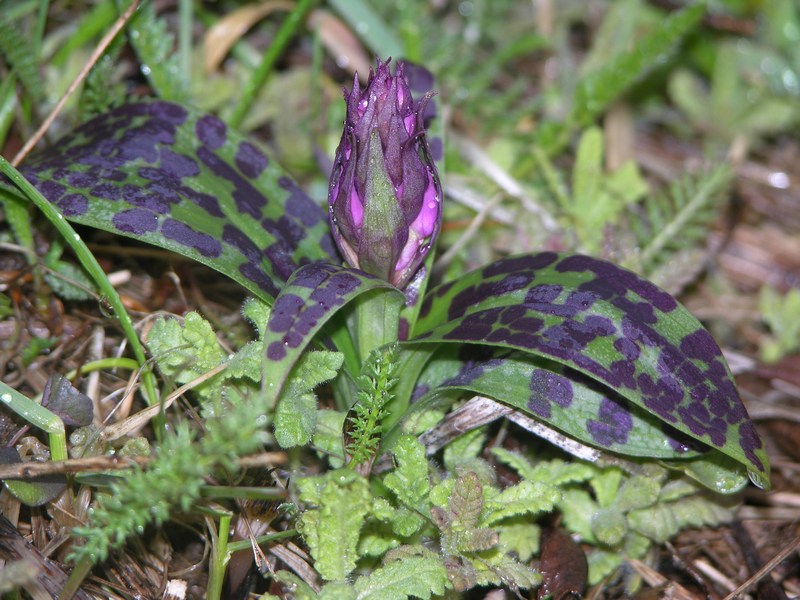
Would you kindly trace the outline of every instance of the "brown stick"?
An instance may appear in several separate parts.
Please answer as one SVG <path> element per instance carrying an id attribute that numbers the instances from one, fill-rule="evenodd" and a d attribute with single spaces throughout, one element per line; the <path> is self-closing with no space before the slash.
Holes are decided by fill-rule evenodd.
<path id="1" fill-rule="evenodd" d="M 29 479 L 45 475 L 64 474 L 71 474 L 132 468 L 136 466 L 145 466 L 151 461 L 151 457 L 137 456 L 126 457 L 110 456 L 96 456 L 84 458 L 50 462 L 31 462 L 0 465 L 0 480 L 11 479 Z M 277 452 L 265 452 L 256 455 L 241 457 L 238 462 L 240 468 L 269 467 L 284 464 L 288 458 L 285 452 Z"/>

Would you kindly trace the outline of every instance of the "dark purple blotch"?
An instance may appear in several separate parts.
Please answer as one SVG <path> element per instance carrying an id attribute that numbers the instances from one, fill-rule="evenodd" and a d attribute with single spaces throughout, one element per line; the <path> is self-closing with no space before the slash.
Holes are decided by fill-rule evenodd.
<path id="1" fill-rule="evenodd" d="M 148 113 L 159 118 L 171 123 L 175 126 L 181 125 L 186 120 L 188 113 L 184 108 L 177 104 L 165 101 L 155 101 L 144 105 Z"/>
<path id="2" fill-rule="evenodd" d="M 628 402 L 621 398 L 612 399 L 605 396 L 601 401 L 597 419 L 591 419 L 587 421 L 587 430 L 597 444 L 604 447 L 610 447 L 616 444 L 623 445 L 627 443 L 629 434 L 633 427 L 633 419 Z"/>
<path id="3" fill-rule="evenodd" d="M 274 303 L 268 325 L 269 330 L 276 333 L 285 333 L 290 329 L 305 303 L 304 299 L 294 294 L 285 294 L 279 296 Z"/>
<path id="4" fill-rule="evenodd" d="M 90 173 L 74 171 L 71 171 L 66 174 L 66 181 L 69 186 L 76 188 L 87 188 L 93 185 L 97 179 L 95 175 Z"/>
<path id="5" fill-rule="evenodd" d="M 83 194 L 74 193 L 63 196 L 59 201 L 58 204 L 59 209 L 65 217 L 73 217 L 83 215 L 88 209 L 88 199 Z"/>
<path id="6" fill-rule="evenodd" d="M 121 187 L 112 183 L 100 183 L 91 189 L 89 193 L 96 198 L 113 201 L 117 201 L 122 199 L 122 191 Z"/>
<path id="7" fill-rule="evenodd" d="M 302 225 L 307 228 L 313 227 L 323 221 L 327 221 L 327 213 L 318 205 L 290 178 L 285 176 L 278 179 L 278 183 L 280 187 L 289 192 L 289 196 L 284 202 L 287 215 L 299 220 Z"/>
<path id="8" fill-rule="evenodd" d="M 263 257 L 262 253 L 258 246 L 243 232 L 232 224 L 228 223 L 224 225 L 222 235 L 222 241 L 232 246 L 245 257 L 248 262 L 258 264 Z"/>
<path id="9" fill-rule="evenodd" d="M 334 266 L 321 263 L 312 265 L 302 270 L 297 272 L 291 281 L 291 285 L 302 287 L 314 290 L 318 288 L 333 274 L 338 270 Z"/>
<path id="10" fill-rule="evenodd" d="M 227 127 L 225 123 L 214 115 L 204 115 L 198 119 L 195 125 L 195 132 L 199 140 L 210 149 L 214 150 L 222 146 L 226 142 L 227 136 Z"/>
<path id="11" fill-rule="evenodd" d="M 38 188 L 41 194 L 52 203 L 57 204 L 66 192 L 66 187 L 57 182 L 48 180 L 40 184 Z"/>
<path id="12" fill-rule="evenodd" d="M 698 330 L 684 337 L 680 343 L 680 350 L 686 358 L 699 360 L 709 362 L 713 361 L 720 355 L 720 349 L 711 335 L 706 329 L 699 329 Z"/>
<path id="13" fill-rule="evenodd" d="M 238 146 L 235 158 L 235 162 L 238 169 L 245 175 L 251 178 L 258 178 L 268 165 L 268 160 L 265 154 L 249 142 L 243 141 Z"/>
<path id="14" fill-rule="evenodd" d="M 534 279 L 533 272 L 518 271 L 496 280 L 487 281 L 474 286 L 470 286 L 457 293 L 453 298 L 448 309 L 448 320 L 454 320 L 463 315 L 480 303 L 495 298 L 500 298 L 509 294 L 528 288 Z"/>
<path id="15" fill-rule="evenodd" d="M 706 407 L 700 403 L 696 402 L 683 406 L 678 408 L 678 414 L 683 424 L 697 437 L 708 437 L 710 444 L 719 447 L 724 446 L 727 438 L 727 424 L 721 419 L 712 417 Z"/>
<path id="16" fill-rule="evenodd" d="M 224 218 L 224 214 L 220 207 L 219 203 L 216 197 L 210 194 L 200 192 L 186 185 L 182 185 L 178 188 L 178 192 L 182 195 L 189 201 L 203 209 L 210 215 L 217 218 Z"/>
<path id="17" fill-rule="evenodd" d="M 205 257 L 212 258 L 216 258 L 220 256 L 222 252 L 222 246 L 220 242 L 209 235 L 195 230 L 186 224 L 175 219 L 167 218 L 161 226 L 161 232 L 164 237 L 168 239 L 173 240 L 183 245 L 194 249 Z"/>
<path id="18" fill-rule="evenodd" d="M 634 273 L 609 262 L 586 256 L 574 255 L 562 259 L 555 268 L 561 272 L 592 272 L 605 285 L 614 290 L 615 295 L 623 297 L 629 289 L 664 313 L 669 312 L 677 308 L 677 302 L 673 297 L 650 282 L 639 277 Z"/>
<path id="19" fill-rule="evenodd" d="M 287 351 L 282 343 L 277 341 L 269 344 L 267 348 L 266 355 L 269 360 L 274 361 L 278 361 L 282 360 L 286 357 Z"/>
<path id="20" fill-rule="evenodd" d="M 761 472 L 765 471 L 763 463 L 754 451 L 761 449 L 763 445 L 751 421 L 746 421 L 740 425 L 738 430 L 739 436 L 739 444 L 749 461 Z"/>
<path id="21" fill-rule="evenodd" d="M 563 286 L 552 284 L 542 284 L 532 287 L 526 294 L 524 304 L 542 305 L 552 304 L 560 296 L 563 291 Z"/>
<path id="22" fill-rule="evenodd" d="M 267 205 L 267 199 L 246 179 L 232 167 L 205 146 L 198 148 L 197 154 L 201 161 L 214 173 L 218 176 L 231 182 L 234 188 L 232 196 L 239 211 L 254 218 L 260 218 L 263 207 Z"/>
<path id="23" fill-rule="evenodd" d="M 285 281 L 295 272 L 298 266 L 293 257 L 292 247 L 283 239 L 278 238 L 271 244 L 263 249 L 263 253 L 270 265 L 272 272 Z"/>
<path id="24" fill-rule="evenodd" d="M 535 369 L 532 374 L 529 386 L 531 394 L 527 405 L 534 413 L 548 419 L 551 415 L 551 402 L 563 408 L 569 407 L 573 400 L 574 395 L 572 383 L 569 379 L 561 375 L 545 369 Z"/>
<path id="25" fill-rule="evenodd" d="M 482 273 L 484 278 L 489 278 L 499 275 L 512 273 L 523 270 L 538 270 L 549 266 L 558 259 L 558 255 L 553 252 L 543 252 L 535 254 L 518 256 L 499 260 L 483 268 Z"/>
<path id="26" fill-rule="evenodd" d="M 160 147 L 160 165 L 163 170 L 170 175 L 173 180 L 188 177 L 194 177 L 200 174 L 200 169 L 196 161 L 192 157 L 177 153 L 166 147 Z"/>
<path id="27" fill-rule="evenodd" d="M 256 286 L 273 298 L 279 294 L 280 290 L 275 284 L 270 276 L 267 275 L 259 265 L 247 262 L 239 265 L 239 272 L 247 279 L 256 284 Z"/>
<path id="28" fill-rule="evenodd" d="M 122 232 L 137 235 L 153 232 L 158 229 L 158 216 L 150 210 L 139 208 L 134 208 L 119 212 L 113 216 L 112 221 L 115 228 Z"/>

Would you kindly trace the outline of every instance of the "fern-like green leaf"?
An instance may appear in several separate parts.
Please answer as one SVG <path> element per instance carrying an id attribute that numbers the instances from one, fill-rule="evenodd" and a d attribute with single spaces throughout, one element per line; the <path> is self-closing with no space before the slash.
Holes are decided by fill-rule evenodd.
<path id="1" fill-rule="evenodd" d="M 152 2 L 144 2 L 130 22 L 128 30 L 130 41 L 136 52 L 140 62 L 142 72 L 147 78 L 159 98 L 180 102 L 188 100 L 188 74 L 181 71 L 174 48 L 174 36 L 169 32 L 165 21 L 157 16 Z"/>
<path id="2" fill-rule="evenodd" d="M 644 204 L 642 218 L 631 219 L 629 225 L 635 239 L 634 244 L 641 249 L 630 266 L 644 276 L 655 280 L 660 286 L 675 290 L 677 274 L 669 277 L 667 269 L 668 263 L 683 253 L 692 249 L 707 236 L 709 226 L 717 214 L 719 207 L 732 180 L 732 172 L 728 164 L 722 164 L 709 171 L 685 177 L 671 185 L 666 193 L 652 197 Z M 688 276 L 684 269 L 683 278 Z"/>
<path id="3" fill-rule="evenodd" d="M 44 96 L 44 91 L 41 77 L 38 69 L 37 58 L 38 54 L 35 50 L 31 37 L 25 36 L 23 30 L 18 23 L 11 22 L 5 11 L 0 11 L 0 51 L 8 64 L 14 68 L 21 83 L 26 90 L 36 102 L 40 102 Z"/>
<path id="4" fill-rule="evenodd" d="M 619 54 L 611 60 L 606 61 L 602 67 L 588 74 L 578 83 L 575 94 L 575 98 L 570 121 L 580 124 L 588 124 L 614 101 L 658 66 L 662 64 L 677 48 L 686 35 L 693 30 L 703 16 L 705 9 L 704 3 L 699 2 L 669 16 L 653 31 L 646 37 L 637 43 L 630 51 Z"/>

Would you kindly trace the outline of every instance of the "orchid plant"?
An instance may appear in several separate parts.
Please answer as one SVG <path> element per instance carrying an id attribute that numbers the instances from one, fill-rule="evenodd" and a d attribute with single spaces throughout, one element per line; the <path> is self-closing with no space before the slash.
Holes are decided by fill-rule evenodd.
<path id="1" fill-rule="evenodd" d="M 68 220 L 166 248 L 207 265 L 237 281 L 270 308 L 267 322 L 261 324 L 263 348 L 260 401 L 277 410 L 292 398 L 287 392 L 294 370 L 310 348 L 324 348 L 342 353 L 342 367 L 331 387 L 338 409 L 350 412 L 344 426 L 346 460 L 364 476 L 376 458 L 404 443 L 403 424 L 410 416 L 473 395 L 488 397 L 589 447 L 636 460 L 659 460 L 719 492 L 736 492 L 749 478 L 761 488 L 770 485 L 766 452 L 739 397 L 729 367 L 711 335 L 674 297 L 633 273 L 596 257 L 554 252 L 510 256 L 428 289 L 436 239 L 441 228 L 443 192 L 426 126 L 433 113 L 432 78 L 417 66 L 379 61 L 362 91 L 358 77 L 346 97 L 347 114 L 330 181 L 328 215 L 258 146 L 214 116 L 158 99 L 119 107 L 89 121 L 48 150 L 31 158 L 20 172 L 34 187 L 25 194 L 41 194 Z M 311 441 L 315 422 L 308 420 L 286 446 Z M 390 376 L 382 380 L 379 365 L 391 366 Z M 364 406 L 377 395 L 382 399 L 379 407 Z M 8 193 L 19 193 L 14 186 L 2 184 Z"/>

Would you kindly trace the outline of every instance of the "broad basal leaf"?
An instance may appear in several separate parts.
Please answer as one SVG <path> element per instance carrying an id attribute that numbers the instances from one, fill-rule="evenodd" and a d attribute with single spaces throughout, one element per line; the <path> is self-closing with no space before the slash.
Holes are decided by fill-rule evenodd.
<path id="1" fill-rule="evenodd" d="M 127 105 L 90 120 L 44 153 L 31 157 L 21 171 L 71 221 L 142 240 L 202 262 L 238 281 L 258 297 L 269 301 L 276 296 L 283 283 L 299 265 L 319 261 L 336 261 L 337 253 L 329 232 L 326 214 L 263 151 L 217 118 L 169 102 L 153 101 Z"/>
<path id="2" fill-rule="evenodd" d="M 679 431 L 745 464 L 757 485 L 768 486 L 769 465 L 764 448 L 737 393 L 732 376 L 717 344 L 699 322 L 671 296 L 633 273 L 607 262 L 585 256 L 547 252 L 500 260 L 429 292 L 409 342 L 442 342 L 486 344 L 516 349 L 551 359 L 590 377 Z M 540 416 L 559 407 L 569 411 L 575 410 L 574 390 L 565 389 L 563 377 L 536 375 L 531 369 L 528 412 Z M 593 421 L 608 436 L 621 436 L 630 413 L 624 406 L 599 401 L 594 419 L 583 419 L 586 426 Z M 493 396 L 499 399 L 503 390 L 514 384 L 508 379 Z"/>
<path id="3" fill-rule="evenodd" d="M 565 368 L 561 364 L 515 352 L 512 356 L 466 361 L 457 375 L 445 381 L 415 403 L 421 406 L 447 390 L 458 389 L 495 398 L 521 410 L 581 441 L 611 451 L 633 456 L 657 458 L 676 458 L 696 455 L 685 437 L 649 413 L 582 374 Z"/>

